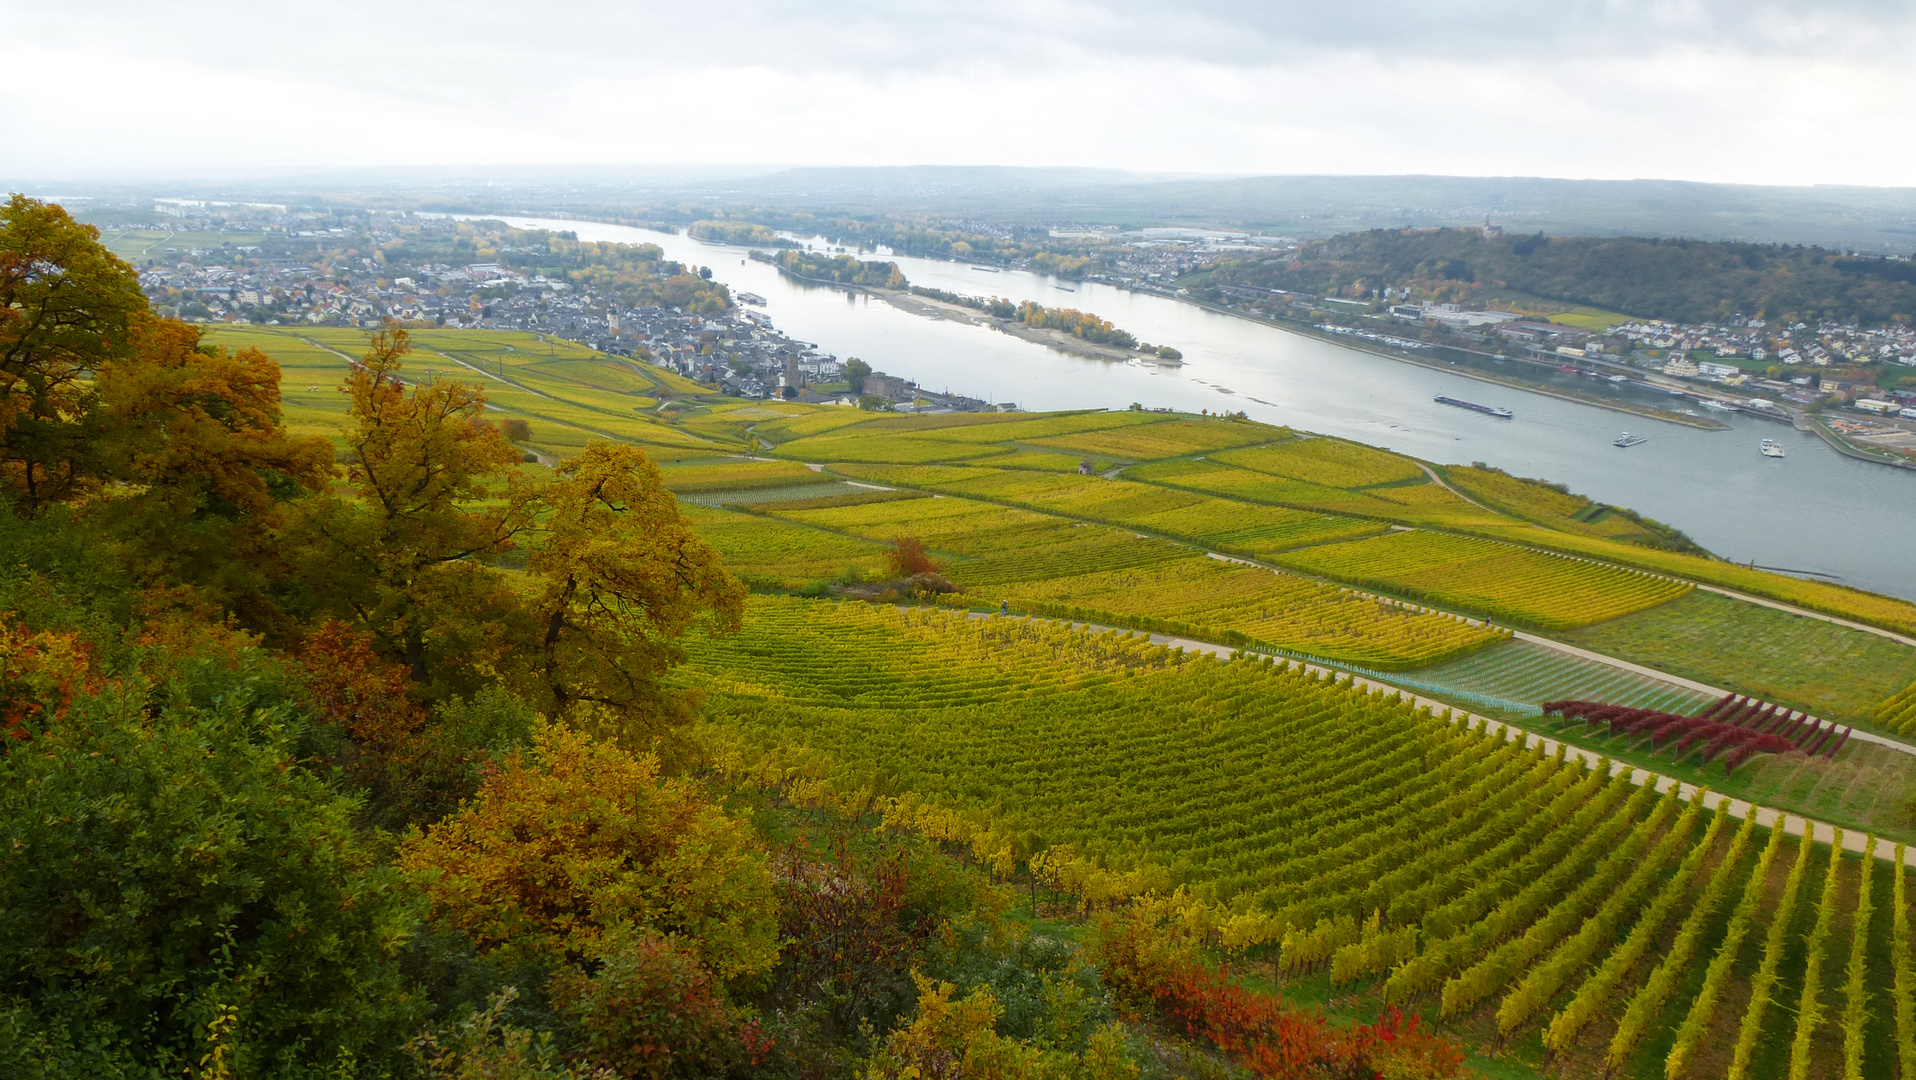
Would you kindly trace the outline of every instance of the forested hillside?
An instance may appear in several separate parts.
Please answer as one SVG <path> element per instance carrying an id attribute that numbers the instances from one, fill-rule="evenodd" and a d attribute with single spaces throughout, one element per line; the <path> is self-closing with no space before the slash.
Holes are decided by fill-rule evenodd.
<path id="1" fill-rule="evenodd" d="M 1463 302 L 1509 292 L 1652 318 L 1694 323 L 1713 321 L 1735 314 L 1791 321 L 1829 319 L 1876 325 L 1916 315 L 1916 262 L 1850 255 L 1813 247 L 1668 239 L 1519 236 L 1486 237 L 1480 229 L 1373 230 L 1312 241 L 1287 255 L 1229 260 L 1214 268 L 1211 282 L 1290 290 L 1330 296 L 1370 295 L 1372 289 L 1411 287 L 1414 295 Z"/>

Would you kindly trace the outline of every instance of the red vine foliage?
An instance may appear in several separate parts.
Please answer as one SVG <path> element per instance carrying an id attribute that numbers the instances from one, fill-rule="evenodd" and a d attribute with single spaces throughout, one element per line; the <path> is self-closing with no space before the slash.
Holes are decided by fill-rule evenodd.
<path id="1" fill-rule="evenodd" d="M 1395 1007 L 1373 1024 L 1337 1027 L 1320 1013 L 1303 1011 L 1232 983 L 1222 969 L 1205 963 L 1141 917 L 1110 918 L 1103 925 L 1098 944 L 1105 982 L 1127 1009 L 1156 1014 L 1181 1034 L 1212 1045 L 1257 1076 L 1274 1080 L 1436 1080 L 1458 1076 L 1464 1056 L 1454 1044 L 1422 1028 L 1415 1015 L 1407 1019 Z"/>

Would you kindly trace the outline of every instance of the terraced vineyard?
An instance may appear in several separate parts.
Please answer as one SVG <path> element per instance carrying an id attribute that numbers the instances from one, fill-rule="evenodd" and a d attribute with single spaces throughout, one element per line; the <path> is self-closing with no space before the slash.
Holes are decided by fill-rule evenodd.
<path id="1" fill-rule="evenodd" d="M 882 545 L 828 531 L 722 511 L 682 502 L 679 510 L 691 522 L 697 533 L 721 554 L 729 571 L 749 584 L 775 588 L 797 588 L 814 581 L 838 577 L 850 567 L 867 576 L 879 574 L 885 564 Z"/>
<path id="2" fill-rule="evenodd" d="M 833 478 L 813 471 L 798 463 L 752 461 L 735 459 L 700 459 L 683 462 L 661 469 L 665 484 L 674 493 L 683 495 L 725 491 L 736 491 L 833 483 Z"/>
<path id="3" fill-rule="evenodd" d="M 757 600 L 740 635 L 692 643 L 688 678 L 712 692 L 705 738 L 722 770 L 808 798 L 877 806 L 888 820 L 964 846 L 1003 873 L 1030 873 L 1068 904 L 1097 908 L 1146 890 L 1176 894 L 1194 926 L 1293 975 L 1323 974 L 1357 1000 L 1399 1002 L 1520 1047 L 1551 1047 L 1569 1076 L 1614 1070 L 1682 1076 L 1741 1053 L 1749 1076 L 1811 1075 L 1889 1075 L 1898 1047 L 1916 1039 L 1895 978 L 1912 958 L 1875 951 L 1895 920 L 1880 900 L 1904 888 L 1880 860 L 1839 857 L 1597 771 L 1281 665 L 1190 657 L 1112 634 L 1071 633 L 1054 624 L 789 600 Z M 1784 1008 L 1728 990 L 1725 971 L 1754 965 L 1768 972 Z M 1800 898 L 1781 879 L 1803 880 L 1805 859 L 1815 862 L 1821 889 Z"/>
<path id="4" fill-rule="evenodd" d="M 1538 709 L 1546 701 L 1566 699 L 1598 700 L 1636 707 L 1681 712 L 1699 710 L 1712 702 L 1712 696 L 1616 667 L 1524 641 L 1513 641 L 1417 671 L 1416 677 L 1421 684 L 1448 688 Z"/>
<path id="5" fill-rule="evenodd" d="M 1297 547 L 1373 535 L 1386 527 L 1375 522 L 1276 507 L 1250 505 L 1138 483 L 1094 477 L 948 466 L 922 470 L 893 466 L 839 466 L 835 472 L 880 482 L 903 484 L 1181 538 L 1229 553 L 1259 557 Z"/>
<path id="6" fill-rule="evenodd" d="M 1916 680 L 1916 649 L 1875 634 L 1747 603 L 1699 589 L 1671 603 L 1566 635 L 1572 643 L 1691 679 L 1807 709 L 1829 718 L 1869 721 L 1880 704 Z"/>
<path id="7" fill-rule="evenodd" d="M 1690 592 L 1689 584 L 1637 571 L 1556 556 L 1521 547 L 1481 539 L 1420 530 L 1275 556 L 1274 561 L 1306 571 L 1548 629 L 1565 629 L 1589 625 L 1661 604 Z"/>
<path id="8" fill-rule="evenodd" d="M 523 444 L 550 457 L 572 456 L 594 438 L 611 438 L 643 444 L 655 460 L 670 461 L 687 455 L 703 457 L 732 450 L 733 445 L 662 422 L 653 412 L 660 393 L 705 394 L 705 389 L 662 370 L 599 354 L 579 345 L 522 332 L 413 330 L 414 352 L 405 359 L 406 378 L 453 378 L 480 386 L 499 415 L 527 419 L 533 433 Z M 205 341 L 218 346 L 259 348 L 282 365 L 286 420 L 297 433 L 337 437 L 346 414 L 346 400 L 337 390 L 351 360 L 365 351 L 367 334 L 356 329 L 215 326 L 206 329 Z"/>
<path id="9" fill-rule="evenodd" d="M 1407 458 L 1360 444 L 1330 438 L 1308 438 L 1252 449 L 1233 450 L 1209 455 L 1212 460 L 1257 472 L 1343 489 L 1365 488 L 1424 479 L 1423 471 Z"/>
<path id="10" fill-rule="evenodd" d="M 1085 621 L 1164 630 L 1246 646 L 1292 650 L 1374 668 L 1403 669 L 1434 663 L 1506 639 L 1506 632 L 1440 614 L 1413 611 L 1291 575 L 1196 556 L 1147 568 L 1015 583 L 993 591 L 1021 610 Z"/>
<path id="11" fill-rule="evenodd" d="M 1144 461 L 1268 442 L 1289 434 L 1283 429 L 1251 422 L 1221 422 L 1182 418 L 1154 424 L 1140 424 L 1116 430 L 1095 431 L 1045 438 L 1024 437 L 1034 445 L 1068 451 L 1102 455 L 1128 461 Z"/>
<path id="12" fill-rule="evenodd" d="M 1916 734 L 1916 683 L 1881 703 L 1875 711 L 1873 718 L 1878 726 L 1900 735 Z"/>

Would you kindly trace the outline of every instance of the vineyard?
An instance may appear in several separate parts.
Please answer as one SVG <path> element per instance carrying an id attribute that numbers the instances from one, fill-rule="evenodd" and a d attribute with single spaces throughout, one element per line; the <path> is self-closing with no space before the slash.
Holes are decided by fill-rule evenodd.
<path id="1" fill-rule="evenodd" d="M 1275 556 L 1275 561 L 1302 570 L 1547 629 L 1566 629 L 1588 625 L 1665 603 L 1690 591 L 1688 584 L 1637 571 L 1560 557 L 1513 545 L 1476 538 L 1420 530 Z"/>
<path id="2" fill-rule="evenodd" d="M 1878 726 L 1898 734 L 1916 734 L 1916 683 L 1884 701 L 1875 711 L 1874 719 Z"/>
<path id="3" fill-rule="evenodd" d="M 949 557 L 944 573 L 954 581 L 966 587 L 988 587 L 1008 582 L 1070 577 L 1086 573 L 1142 567 L 1190 557 L 1190 550 L 1167 541 L 1138 537 L 1131 533 L 963 499 L 935 498 L 910 500 L 864 501 L 849 505 L 810 509 L 762 509 L 788 520 L 873 541 L 888 542 L 903 534 L 915 536 L 934 552 Z"/>
<path id="4" fill-rule="evenodd" d="M 1621 540 L 1655 540 L 1654 536 L 1637 522 L 1583 497 L 1558 490 L 1541 482 L 1516 478 L 1492 469 L 1451 466 L 1444 471 L 1447 481 L 1473 498 L 1507 513 L 1559 530 Z"/>
<path id="5" fill-rule="evenodd" d="M 1408 517 L 1407 507 L 1362 490 L 1352 491 L 1225 464 L 1208 459 L 1151 464 L 1127 469 L 1123 475 L 1131 479 L 1248 502 L 1391 519 Z M 1454 500 L 1458 513 L 1475 511 L 1461 500 Z"/>
<path id="6" fill-rule="evenodd" d="M 1506 633 L 1444 615 L 1412 611 L 1302 578 L 1195 556 L 1149 568 L 1017 583 L 993 592 L 1021 610 L 1107 624 L 1175 630 L 1188 636 L 1248 646 L 1294 650 L 1374 668 L 1401 669 L 1435 663 L 1507 638 Z"/>
<path id="7" fill-rule="evenodd" d="M 1547 701 L 1567 699 L 1599 700 L 1637 707 L 1679 711 L 1696 711 L 1711 703 L 1711 696 L 1620 668 L 1528 642 L 1514 641 L 1420 670 L 1416 675 L 1421 682 L 1537 708 Z"/>
<path id="8" fill-rule="evenodd" d="M 413 332 L 414 352 L 406 358 L 404 373 L 408 379 L 456 379 L 479 385 L 501 417 L 519 417 L 530 422 L 532 435 L 524 444 L 554 457 L 575 455 L 590 439 L 610 437 L 643 444 L 657 460 L 671 460 L 692 449 L 704 456 L 727 449 L 657 419 L 648 412 L 658 405 L 661 388 L 682 394 L 702 394 L 707 391 L 665 371 L 602 355 L 570 342 L 543 340 L 531 333 L 421 330 Z M 284 409 L 289 426 L 298 433 L 338 438 L 348 403 L 338 389 L 352 359 L 366 349 L 364 331 L 316 327 L 294 331 L 255 326 L 214 326 L 205 331 L 206 342 L 230 348 L 257 347 L 282 364 Z"/>
<path id="9" fill-rule="evenodd" d="M 774 520 L 721 511 L 683 502 L 679 508 L 700 536 L 720 553 L 732 573 L 748 583 L 777 588 L 795 588 L 819 579 L 836 577 L 851 567 L 867 574 L 876 574 L 884 564 L 881 545 L 849 536 Z"/>
<path id="10" fill-rule="evenodd" d="M 1916 680 L 1916 649 L 1875 634 L 1821 620 L 1746 603 L 1705 590 L 1696 590 L 1669 604 L 1564 635 L 1568 642 L 1684 677 L 1850 721 L 1869 721 L 1882 703 Z"/>
<path id="11" fill-rule="evenodd" d="M 1375 534 L 1384 528 L 1378 523 L 1275 507 L 1255 506 L 1138 483 L 1074 475 L 1058 475 L 981 468 L 921 474 L 891 468 L 882 475 L 890 482 L 912 484 L 934 490 L 1191 540 L 1228 552 L 1257 556 L 1301 546 Z"/>
<path id="12" fill-rule="evenodd" d="M 679 495 L 807 485 L 832 482 L 833 478 L 810 470 L 797 463 L 748 461 L 737 459 L 705 459 L 674 464 L 661 470 L 666 487 Z"/>
<path id="13" fill-rule="evenodd" d="M 1209 421 L 1196 418 L 1181 418 L 1153 424 L 1027 440 L 1035 446 L 1106 456 L 1128 461 L 1146 461 L 1269 442 L 1290 435 L 1285 429 L 1247 421 Z"/>
<path id="14" fill-rule="evenodd" d="M 1324 979 L 1363 1000 L 1396 1002 L 1527 1054 L 1552 1051 L 1566 1075 L 1722 1076 L 1735 1056 L 1746 1076 L 1886 1076 L 1913 1041 L 1905 884 L 1883 859 L 1846 857 L 1594 769 L 1281 664 L 1195 658 L 1130 637 L 1069 631 L 1056 624 L 788 600 L 758 600 L 739 635 L 693 642 L 688 678 L 712 693 L 703 739 L 723 772 L 810 799 L 876 808 L 888 820 L 963 847 L 1003 876 L 1028 877 L 1068 910 L 1095 910 L 1148 890 L 1170 898 L 1221 947 L 1295 979 Z"/>
<path id="15" fill-rule="evenodd" d="M 1583 701 L 1554 701 L 1543 704 L 1545 714 L 1583 721 L 1590 729 L 1602 724 L 1609 736 L 1635 740 L 1647 739 L 1653 751 L 1669 743 L 1674 757 L 1680 760 L 1692 746 L 1706 765 L 1721 752 L 1726 776 L 1753 755 L 1799 753 L 1832 761 L 1853 730 L 1820 723 L 1787 710 L 1733 695 L 1720 700 L 1696 716 Z"/>
<path id="16" fill-rule="evenodd" d="M 1209 455 L 1214 461 L 1254 471 L 1335 488 L 1354 489 L 1424 479 L 1424 473 L 1415 463 L 1404 457 L 1363 445 L 1330 438 L 1308 438 L 1252 449 L 1235 450 Z"/>

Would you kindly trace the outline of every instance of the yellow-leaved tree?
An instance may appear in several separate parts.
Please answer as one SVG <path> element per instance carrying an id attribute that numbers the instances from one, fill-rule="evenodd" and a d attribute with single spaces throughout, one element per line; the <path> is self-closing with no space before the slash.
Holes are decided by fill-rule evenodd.
<path id="1" fill-rule="evenodd" d="M 543 536 L 528 558 L 527 569 L 540 583 L 530 599 L 539 630 L 536 658 L 539 697 L 558 714 L 578 713 L 582 704 L 611 717 L 626 744 L 645 747 L 652 736 L 692 715 L 695 703 L 663 686 L 663 675 L 684 657 L 678 640 L 700 621 L 719 632 L 738 628 L 747 590 L 724 570 L 719 556 L 683 519 L 656 466 L 636 447 L 599 442 L 559 468 L 560 479 L 543 492 Z"/>
<path id="2" fill-rule="evenodd" d="M 134 270 L 98 244 L 98 229 L 74 221 L 62 207 L 15 194 L 0 207 L 0 491 L 28 513 L 84 493 L 99 483 L 98 448 L 90 418 L 95 392 L 92 377 L 104 364 L 133 356 L 132 324 L 148 310 Z"/>
<path id="3" fill-rule="evenodd" d="M 476 560 L 508 551 L 534 518 L 539 491 L 519 474 L 520 453 L 482 416 L 486 398 L 478 388 L 456 381 L 403 382 L 400 374 L 410 343 L 406 330 L 389 322 L 348 375 L 342 390 L 350 395 L 352 427 L 347 434 L 349 494 L 309 500 L 290 535 L 291 545 L 305 553 L 305 577 L 324 607 L 350 619 L 406 665 L 415 682 L 427 682 L 440 662 L 473 655 L 475 635 L 502 653 L 518 606 L 508 587 Z"/>
<path id="4" fill-rule="evenodd" d="M 778 954 L 778 927 L 771 872 L 764 857 L 751 849 L 749 829 L 707 801 L 691 781 L 661 778 L 656 757 L 632 755 L 611 742 L 556 724 L 540 724 L 530 753 L 514 752 L 488 776 L 477 795 L 465 807 L 407 840 L 400 854 L 401 866 L 419 875 L 436 912 L 468 933 L 483 950 L 525 951 L 577 962 L 598 956 L 608 932 L 626 928 L 676 941 L 722 980 L 769 971 Z"/>

